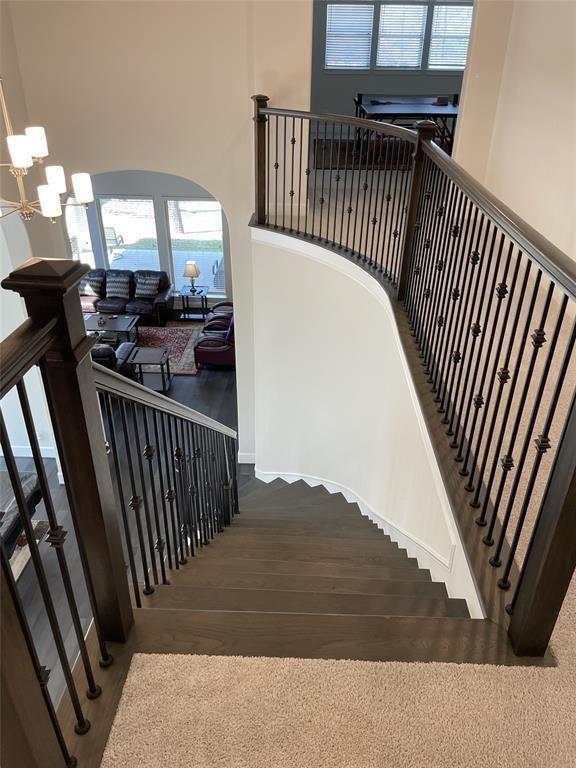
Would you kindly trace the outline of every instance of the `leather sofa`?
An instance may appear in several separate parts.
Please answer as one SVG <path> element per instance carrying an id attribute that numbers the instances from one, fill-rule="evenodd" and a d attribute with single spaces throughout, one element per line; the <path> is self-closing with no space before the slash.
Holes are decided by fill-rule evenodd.
<path id="1" fill-rule="evenodd" d="M 173 288 L 168 275 L 165 271 L 139 270 L 134 272 L 127 270 L 114 270 L 94 269 L 85 275 L 80 285 L 80 296 L 82 311 L 86 313 L 130 314 L 141 316 L 140 325 L 153 324 L 161 326 L 165 324 L 173 304 Z M 109 280 L 124 277 L 128 279 L 129 293 L 128 298 L 107 295 L 107 287 Z M 137 297 L 139 281 L 158 278 L 158 286 L 157 293 L 153 296 Z"/>
<path id="2" fill-rule="evenodd" d="M 198 369 L 205 365 L 214 365 L 230 367 L 235 367 L 234 319 L 232 315 L 225 324 L 220 318 L 206 323 L 202 333 L 198 337 L 194 346 L 195 363 Z"/>

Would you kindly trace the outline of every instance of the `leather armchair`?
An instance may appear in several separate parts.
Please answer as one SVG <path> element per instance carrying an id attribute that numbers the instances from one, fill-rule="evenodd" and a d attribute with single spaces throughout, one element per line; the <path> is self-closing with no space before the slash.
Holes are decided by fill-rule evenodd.
<path id="1" fill-rule="evenodd" d="M 234 322 L 232 317 L 229 323 L 228 330 L 223 330 L 209 329 L 200 334 L 195 343 L 194 350 L 196 367 L 199 369 L 204 365 L 214 365 L 231 367 L 235 367 Z"/>
<path id="2" fill-rule="evenodd" d="M 206 322 L 210 322 L 216 318 L 224 316 L 230 318 L 233 316 L 233 303 L 230 301 L 224 301 L 216 304 L 212 307 L 206 318 Z"/>

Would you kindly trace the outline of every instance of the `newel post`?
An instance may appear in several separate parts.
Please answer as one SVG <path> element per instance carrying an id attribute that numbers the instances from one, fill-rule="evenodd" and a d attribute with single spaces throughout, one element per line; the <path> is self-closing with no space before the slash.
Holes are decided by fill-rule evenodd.
<path id="1" fill-rule="evenodd" d="M 544 654 L 547 647 L 576 567 L 576 396 L 573 401 L 548 482 L 535 528 L 532 535 L 516 594 L 512 606 L 512 616 L 508 631 L 515 653 L 521 656 L 538 656 Z"/>
<path id="2" fill-rule="evenodd" d="M 409 202 L 407 221 L 400 270 L 398 286 L 398 300 L 404 300 L 408 285 L 414 239 L 416 233 L 418 210 L 423 177 L 424 155 L 422 148 L 423 142 L 433 141 L 437 126 L 433 121 L 425 120 L 415 123 L 418 136 L 413 155 L 413 176 Z"/>
<path id="3" fill-rule="evenodd" d="M 267 119 L 265 115 L 261 114 L 261 109 L 266 108 L 269 97 L 262 95 L 255 95 L 251 97 L 254 103 L 254 147 L 255 169 L 255 224 L 265 224 L 266 216 L 266 126 Z"/>
<path id="4" fill-rule="evenodd" d="M 86 334 L 77 287 L 88 267 L 72 260 L 51 260 L 32 258 L 1 282 L 5 289 L 14 290 L 24 298 L 29 316 L 39 325 L 54 317 L 58 317 L 57 338 L 41 362 L 40 367 L 63 472 L 81 557 L 92 583 L 95 601 L 104 637 L 111 641 L 123 641 L 127 638 L 133 619 L 113 489 L 97 395 L 93 375 L 90 351 L 93 341 Z"/>

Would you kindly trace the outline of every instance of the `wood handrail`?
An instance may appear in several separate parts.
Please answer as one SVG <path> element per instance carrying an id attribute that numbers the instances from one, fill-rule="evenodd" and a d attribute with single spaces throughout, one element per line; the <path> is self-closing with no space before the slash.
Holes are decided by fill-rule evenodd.
<path id="1" fill-rule="evenodd" d="M 523 252 L 539 264 L 548 275 L 563 288 L 571 298 L 576 298 L 576 263 L 508 207 L 430 140 L 423 143 L 422 149 L 445 174 L 460 187 L 475 204 L 514 241 Z"/>
<path id="2" fill-rule="evenodd" d="M 33 319 L 27 318 L 20 326 L 0 343 L 0 397 L 4 397 L 6 393 L 16 385 L 33 366 L 37 364 L 56 338 L 56 327 L 58 319 L 54 318 L 40 325 L 36 324 Z"/>
<path id="3" fill-rule="evenodd" d="M 417 132 L 403 127 L 383 122 L 327 113 L 314 113 L 297 110 L 288 110 L 266 107 L 259 110 L 260 115 L 276 115 L 282 117 L 289 117 L 300 118 L 322 122 L 330 122 L 342 125 L 350 125 L 356 127 L 399 138 L 414 144 L 417 142 Z"/>
<path id="4" fill-rule="evenodd" d="M 144 407 L 151 408 L 187 421 L 201 425 L 233 438 L 237 437 L 236 431 L 216 421 L 193 409 L 183 405 L 159 393 L 153 391 L 102 366 L 93 362 L 94 379 L 97 390 L 108 393 L 116 397 L 127 399 Z"/>

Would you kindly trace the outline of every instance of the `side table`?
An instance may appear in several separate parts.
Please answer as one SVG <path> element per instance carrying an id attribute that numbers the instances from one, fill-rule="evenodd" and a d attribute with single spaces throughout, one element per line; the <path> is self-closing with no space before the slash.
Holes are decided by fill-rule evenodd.
<path id="1" fill-rule="evenodd" d="M 209 311 L 208 302 L 208 286 L 196 286 L 194 293 L 188 285 L 187 285 L 181 288 L 179 292 L 182 300 L 182 311 L 180 317 L 181 320 L 192 320 L 202 318 L 204 321 Z M 190 304 L 191 300 L 200 300 L 199 312 L 194 313 Z"/>

